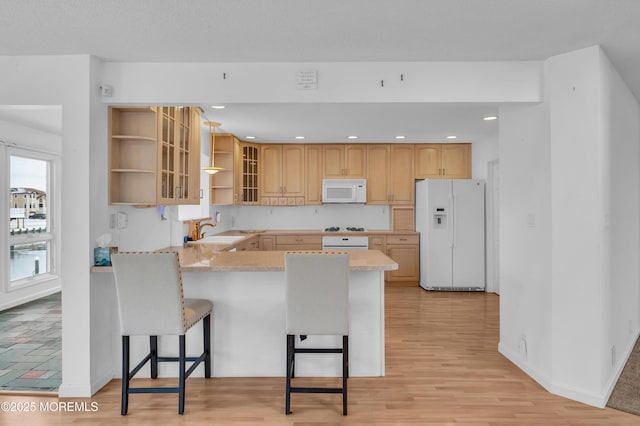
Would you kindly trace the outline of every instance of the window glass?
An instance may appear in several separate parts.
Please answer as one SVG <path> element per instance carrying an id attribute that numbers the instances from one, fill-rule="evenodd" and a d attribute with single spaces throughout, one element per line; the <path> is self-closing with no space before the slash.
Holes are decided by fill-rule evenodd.
<path id="1" fill-rule="evenodd" d="M 26 278 L 32 277 L 49 272 L 48 268 L 47 257 L 49 244 L 45 240 L 40 242 L 25 244 L 18 244 L 10 246 L 10 257 L 11 271 L 10 280 L 14 281 Z"/>
<path id="2" fill-rule="evenodd" d="M 16 155 L 10 155 L 10 163 L 9 183 L 10 187 L 9 220 L 9 251 L 10 287 L 21 286 L 52 272 L 51 251 L 53 236 L 51 232 L 51 223 L 48 207 L 51 203 L 48 189 L 50 185 L 50 161 L 42 159 Z"/>

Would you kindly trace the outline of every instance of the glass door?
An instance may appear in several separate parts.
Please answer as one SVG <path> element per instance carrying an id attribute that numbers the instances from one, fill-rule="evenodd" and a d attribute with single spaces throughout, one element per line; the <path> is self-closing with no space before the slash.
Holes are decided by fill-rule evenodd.
<path id="1" fill-rule="evenodd" d="M 176 148 L 177 144 L 176 139 L 177 107 L 160 107 L 160 148 L 159 159 L 160 163 L 158 168 L 160 173 L 160 185 L 159 204 L 172 204 L 176 198 L 175 194 L 177 185 L 176 168 L 175 160 L 176 156 Z"/>

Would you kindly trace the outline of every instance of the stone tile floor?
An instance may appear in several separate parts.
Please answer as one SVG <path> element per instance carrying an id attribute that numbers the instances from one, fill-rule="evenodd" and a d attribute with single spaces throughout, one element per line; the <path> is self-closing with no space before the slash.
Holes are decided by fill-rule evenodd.
<path id="1" fill-rule="evenodd" d="M 61 383 L 61 292 L 0 312 L 0 391 L 56 391 Z"/>

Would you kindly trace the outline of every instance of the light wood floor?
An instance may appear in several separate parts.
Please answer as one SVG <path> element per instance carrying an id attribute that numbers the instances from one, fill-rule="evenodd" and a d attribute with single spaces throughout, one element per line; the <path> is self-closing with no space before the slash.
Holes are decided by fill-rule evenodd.
<path id="1" fill-rule="evenodd" d="M 177 414 L 177 400 L 175 395 L 131 395 L 129 416 L 121 417 L 119 413 L 120 380 L 114 380 L 90 400 L 75 400 L 98 403 L 96 412 L 68 412 L 0 413 L 0 424 L 89 424 L 96 425 L 137 424 L 242 425 L 265 424 L 327 425 L 334 424 L 356 425 L 389 424 L 436 425 L 454 424 L 477 425 L 639 425 L 640 418 L 617 410 L 594 408 L 553 395 L 547 392 L 497 352 L 499 332 L 499 297 L 493 294 L 479 293 L 435 293 L 412 287 L 387 288 L 386 303 L 386 376 L 382 378 L 350 378 L 349 383 L 349 416 L 341 416 L 340 395 L 292 394 L 292 415 L 284 416 L 284 378 L 193 378 L 188 380 L 185 414 L 181 417 Z M 0 402 L 58 402 L 55 397 L 16 396 L 0 395 Z M 160 379 L 162 383 L 173 386 L 174 381 Z"/>

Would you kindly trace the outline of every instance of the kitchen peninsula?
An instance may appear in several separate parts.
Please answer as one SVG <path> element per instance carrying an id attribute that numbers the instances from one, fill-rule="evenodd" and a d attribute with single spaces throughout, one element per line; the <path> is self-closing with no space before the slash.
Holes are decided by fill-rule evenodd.
<path id="1" fill-rule="evenodd" d="M 285 376 L 285 296 L 284 251 L 226 251 L 243 242 L 233 244 L 189 244 L 183 247 L 171 247 L 163 250 L 177 251 L 180 257 L 185 298 L 207 298 L 214 303 L 212 322 L 213 377 L 238 377 Z M 384 271 L 395 270 L 398 264 L 378 250 L 350 250 L 350 376 L 383 376 L 385 372 L 384 329 Z M 296 374 L 300 376 L 339 376 L 341 365 L 339 359 L 330 354 L 311 354 L 296 359 Z M 338 346 L 339 336 L 310 336 L 305 341 L 297 343 L 299 347 L 323 347 Z M 199 323 L 187 335 L 187 353 L 195 353 L 201 348 Z M 132 340 L 132 359 L 141 358 L 147 349 L 148 339 L 140 337 Z M 159 344 L 162 352 L 171 356 L 177 352 L 177 339 L 170 337 L 160 337 Z M 177 376 L 177 367 L 163 363 L 160 367 L 160 376 L 170 377 Z M 111 268 L 93 268 L 93 272 L 108 272 Z M 114 360 L 118 359 L 119 345 L 114 345 Z M 120 375 L 120 365 L 115 365 L 114 378 Z M 202 377 L 201 366 L 193 374 Z M 112 327 L 115 334 L 119 333 L 118 323 Z M 119 336 L 114 336 L 114 341 L 119 341 Z M 148 374 L 144 370 L 139 374 Z M 249 234 L 246 239 L 254 237 Z"/>

